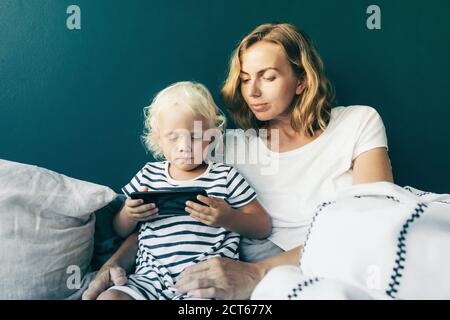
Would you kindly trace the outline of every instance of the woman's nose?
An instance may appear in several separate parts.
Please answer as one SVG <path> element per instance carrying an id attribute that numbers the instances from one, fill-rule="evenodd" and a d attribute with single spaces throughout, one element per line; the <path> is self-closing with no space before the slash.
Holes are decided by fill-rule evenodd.
<path id="1" fill-rule="evenodd" d="M 250 83 L 249 94 L 252 97 L 259 97 L 261 95 L 261 91 L 259 87 L 259 85 L 257 81 L 254 81 Z"/>

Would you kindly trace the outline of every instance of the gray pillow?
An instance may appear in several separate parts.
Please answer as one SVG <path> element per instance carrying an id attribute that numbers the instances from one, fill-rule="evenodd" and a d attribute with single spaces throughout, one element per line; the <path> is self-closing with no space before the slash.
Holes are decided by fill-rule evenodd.
<path id="1" fill-rule="evenodd" d="M 81 295 L 81 288 L 90 280 L 88 272 L 93 250 L 95 219 L 93 212 L 105 206 L 116 197 L 116 193 L 107 187 L 75 179 L 35 166 L 0 160 L 0 299 L 78 299 Z"/>

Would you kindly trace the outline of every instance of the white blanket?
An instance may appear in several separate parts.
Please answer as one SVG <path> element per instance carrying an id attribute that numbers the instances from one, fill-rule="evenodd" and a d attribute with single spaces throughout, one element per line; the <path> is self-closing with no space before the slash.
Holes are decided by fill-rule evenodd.
<path id="1" fill-rule="evenodd" d="M 269 272 L 253 293 L 252 299 L 445 299 L 450 299 L 450 194 L 441 195 L 425 192 L 409 187 L 402 187 L 386 182 L 351 186 L 332 198 L 326 199 L 315 209 L 312 221 L 302 254 L 300 268 L 286 266 L 278 267 Z"/>

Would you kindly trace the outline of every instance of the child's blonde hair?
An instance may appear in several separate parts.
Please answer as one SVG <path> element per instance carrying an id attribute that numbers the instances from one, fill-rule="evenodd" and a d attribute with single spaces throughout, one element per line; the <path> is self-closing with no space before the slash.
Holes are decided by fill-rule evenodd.
<path id="1" fill-rule="evenodd" d="M 145 126 L 142 139 L 147 149 L 151 152 L 155 158 L 164 158 L 163 153 L 158 141 L 158 114 L 164 108 L 177 105 L 181 105 L 189 107 L 195 115 L 199 115 L 205 118 L 209 123 L 209 128 L 217 128 L 223 134 L 226 124 L 226 118 L 223 112 L 217 106 L 209 90 L 203 85 L 196 82 L 185 81 L 175 83 L 164 89 L 157 94 L 150 105 L 144 108 Z"/>

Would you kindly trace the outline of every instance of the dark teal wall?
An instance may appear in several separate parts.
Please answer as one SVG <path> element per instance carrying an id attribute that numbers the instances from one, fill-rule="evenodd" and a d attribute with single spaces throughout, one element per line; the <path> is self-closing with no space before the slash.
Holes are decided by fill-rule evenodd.
<path id="1" fill-rule="evenodd" d="M 438 192 L 450 192 L 450 79 L 450 1 L 367 1 L 207 0 L 175 1 L 69 0 L 0 0 L 0 158 L 39 165 L 74 177 L 108 185 L 117 190 L 149 159 L 139 139 L 143 125 L 142 108 L 148 104 L 155 93 L 169 84 L 181 80 L 197 80 L 207 85 L 218 100 L 218 92 L 225 75 L 229 56 L 239 39 L 258 24 L 265 22 L 290 22 L 307 31 L 314 40 L 326 64 L 329 75 L 336 87 L 340 104 L 366 104 L 375 107 L 383 117 L 388 133 L 391 158 L 397 183 Z M 381 6 L 382 29 L 370 31 L 366 27 L 366 9 L 371 3 Z M 66 9 L 71 3 L 81 7 L 81 30 L 69 31 L 66 27 Z"/>

